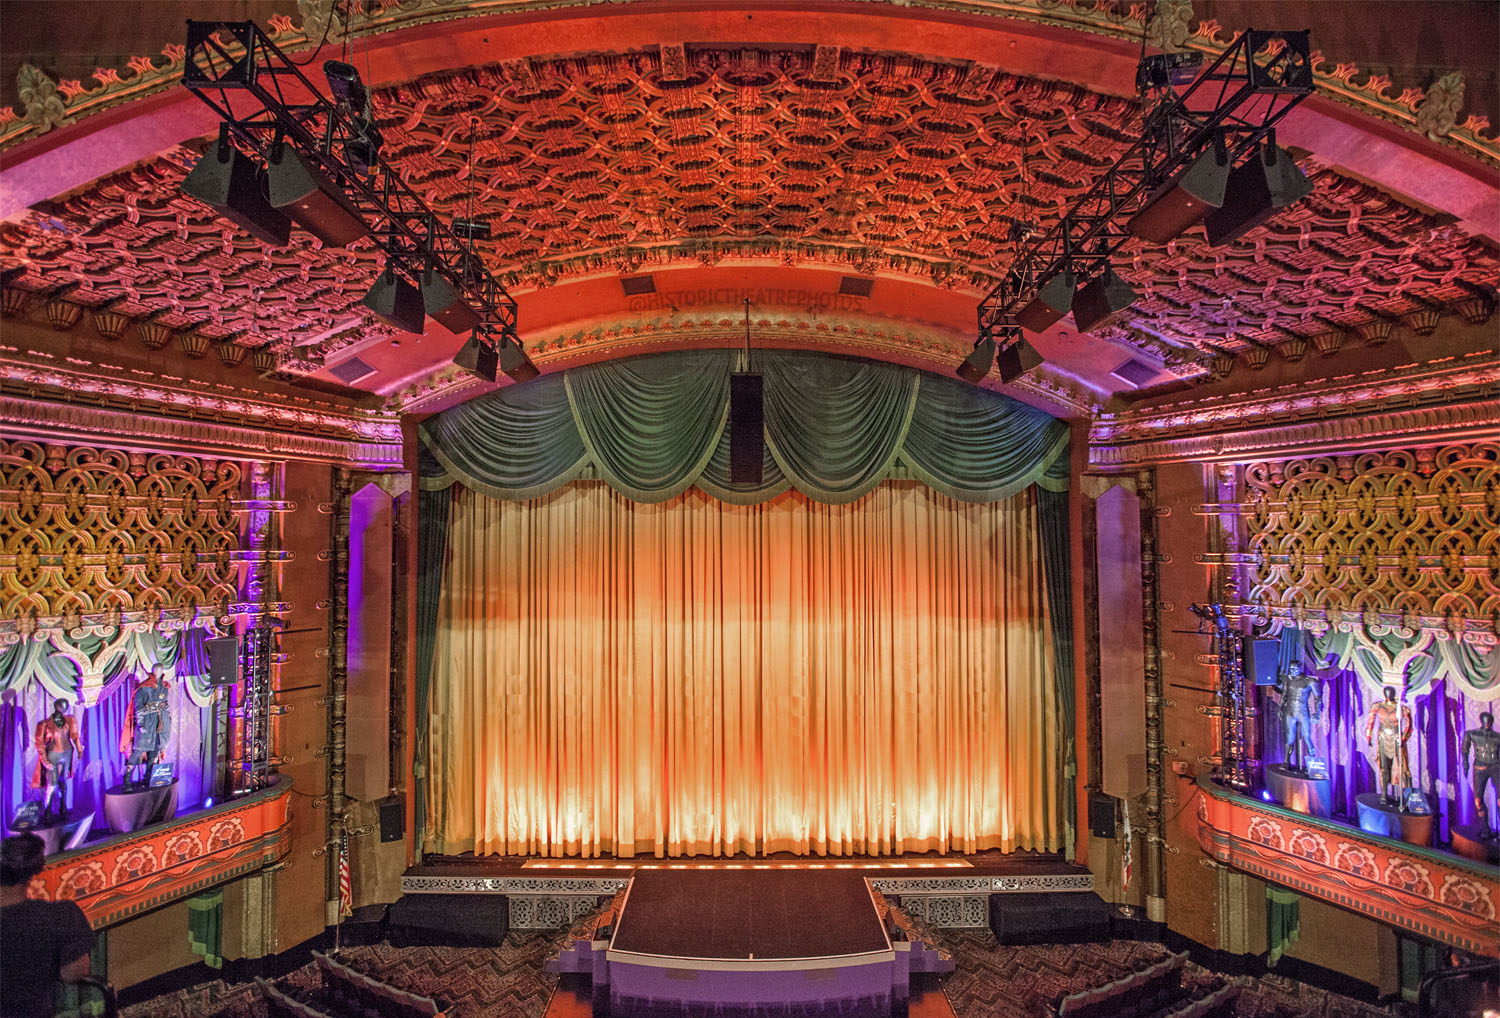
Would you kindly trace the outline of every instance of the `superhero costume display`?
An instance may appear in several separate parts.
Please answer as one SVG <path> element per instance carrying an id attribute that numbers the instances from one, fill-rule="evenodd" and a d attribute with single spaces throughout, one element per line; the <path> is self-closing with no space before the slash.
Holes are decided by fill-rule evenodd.
<path id="1" fill-rule="evenodd" d="M 1404 793 L 1411 783 L 1406 744 L 1412 733 L 1412 713 L 1410 708 L 1398 701 L 1395 687 L 1385 686 L 1384 699 L 1371 707 L 1365 727 L 1366 745 L 1375 745 L 1380 779 L 1380 795 L 1387 803 L 1399 805 L 1405 797 Z"/>
<path id="2" fill-rule="evenodd" d="M 121 735 L 120 750 L 127 758 L 122 784 L 125 789 L 148 787 L 152 765 L 162 760 L 171 734 L 171 715 L 168 701 L 169 683 L 154 669 L 133 691 Z"/>
<path id="3" fill-rule="evenodd" d="M 1486 838 L 1492 839 L 1497 836 L 1496 829 L 1486 805 L 1486 790 L 1491 787 L 1496 788 L 1497 811 L 1500 811 L 1500 733 L 1494 732 L 1494 715 L 1488 712 L 1480 713 L 1480 726 L 1465 732 L 1459 756 L 1465 768 L 1469 768 L 1469 761 L 1472 752 L 1471 785 L 1478 819 Z"/>
<path id="4" fill-rule="evenodd" d="M 32 787 L 44 789 L 41 805 L 41 821 L 45 822 L 52 818 L 52 804 L 55 797 L 58 805 L 57 819 L 66 819 L 68 814 L 68 798 L 66 782 L 73 778 L 77 758 L 83 753 L 83 747 L 76 718 L 65 713 L 68 702 L 65 698 L 54 699 L 54 712 L 35 726 L 34 743 L 38 757 L 32 778 Z"/>
<path id="5" fill-rule="evenodd" d="M 1321 763 L 1313 749 L 1312 736 L 1313 724 L 1321 717 L 1322 699 L 1317 675 L 1307 672 L 1300 661 L 1290 662 L 1286 674 L 1281 677 L 1280 721 L 1283 733 L 1286 767 L 1305 773 L 1321 769 Z"/>

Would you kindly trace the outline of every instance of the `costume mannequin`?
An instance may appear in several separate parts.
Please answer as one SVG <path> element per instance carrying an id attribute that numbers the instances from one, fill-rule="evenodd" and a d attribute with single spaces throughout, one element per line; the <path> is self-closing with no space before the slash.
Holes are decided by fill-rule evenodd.
<path id="1" fill-rule="evenodd" d="M 42 817 L 44 822 L 52 817 L 51 807 L 55 795 L 58 805 L 57 819 L 67 819 L 68 811 L 67 787 L 64 782 L 73 778 L 77 756 L 84 750 L 75 716 L 65 713 L 69 701 L 58 697 L 54 702 L 54 712 L 35 726 L 34 743 L 38 756 L 31 786 L 45 789 L 42 799 Z"/>
<path id="2" fill-rule="evenodd" d="M 122 783 L 123 788 L 146 787 L 149 783 L 152 764 L 162 761 L 171 732 L 171 717 L 168 702 L 169 685 L 160 667 L 153 667 L 132 693 L 130 708 L 126 716 L 121 736 L 120 751 L 126 755 L 126 768 Z"/>
<path id="3" fill-rule="evenodd" d="M 1365 736 L 1368 745 L 1376 745 L 1378 769 L 1380 773 L 1380 795 L 1386 803 L 1398 805 L 1403 801 L 1405 790 L 1411 784 L 1406 744 L 1412 734 L 1412 714 L 1410 708 L 1398 701 L 1396 688 L 1387 685 L 1383 689 L 1384 699 L 1371 708 L 1366 725 Z"/>
<path id="4" fill-rule="evenodd" d="M 1322 708 L 1319 678 L 1314 674 L 1307 673 L 1301 661 L 1293 661 L 1288 666 L 1287 673 L 1281 677 L 1280 685 L 1281 689 L 1280 719 L 1283 731 L 1286 767 L 1306 773 L 1309 757 L 1315 755 L 1312 751 L 1312 726 L 1321 716 Z"/>
<path id="5" fill-rule="evenodd" d="M 1464 766 L 1468 768 L 1471 750 L 1473 754 L 1471 782 L 1479 823 L 1484 829 L 1484 837 L 1492 839 L 1497 836 L 1495 827 L 1491 823 L 1485 800 L 1487 787 L 1492 785 L 1496 788 L 1497 800 L 1497 812 L 1500 812 L 1500 733 L 1494 732 L 1494 715 L 1488 711 L 1479 715 L 1480 727 L 1465 731 L 1460 754 Z"/>

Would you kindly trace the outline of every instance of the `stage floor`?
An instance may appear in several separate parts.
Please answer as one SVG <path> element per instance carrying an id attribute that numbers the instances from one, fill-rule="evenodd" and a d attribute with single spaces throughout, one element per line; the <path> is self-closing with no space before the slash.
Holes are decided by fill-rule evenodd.
<path id="1" fill-rule="evenodd" d="M 611 950 L 663 957 L 746 960 L 807 959 L 885 951 L 891 949 L 864 877 L 854 873 L 786 869 L 757 871 L 701 869 L 697 870 L 643 870 L 634 875 L 626 904 L 611 943 Z"/>

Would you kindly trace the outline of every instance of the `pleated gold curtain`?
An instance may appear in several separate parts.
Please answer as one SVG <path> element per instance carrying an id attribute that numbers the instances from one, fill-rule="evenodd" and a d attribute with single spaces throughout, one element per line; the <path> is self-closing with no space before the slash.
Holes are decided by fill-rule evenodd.
<path id="1" fill-rule="evenodd" d="M 631 502 L 599 482 L 576 482 L 542 498 L 510 503 L 456 488 L 434 660 L 428 750 L 427 851 L 559 856 L 797 854 L 832 855 L 1061 848 L 1059 728 L 1037 513 L 1031 489 L 1003 503 L 961 503 L 914 482 L 888 481 L 852 505 L 818 504 L 793 491 L 756 506 L 727 505 L 695 489 L 659 505 Z"/>

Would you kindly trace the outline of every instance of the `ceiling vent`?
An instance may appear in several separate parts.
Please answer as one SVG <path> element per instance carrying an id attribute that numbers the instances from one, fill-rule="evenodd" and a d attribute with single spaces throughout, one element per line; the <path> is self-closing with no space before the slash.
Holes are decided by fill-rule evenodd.
<path id="1" fill-rule="evenodd" d="M 634 277 L 621 277 L 620 281 L 624 292 L 625 296 L 633 296 L 657 293 L 653 275 L 645 275 Z"/>
<path id="2" fill-rule="evenodd" d="M 866 298 L 870 296 L 874 278 L 842 276 L 838 294 Z"/>
<path id="3" fill-rule="evenodd" d="M 351 357 L 329 368 L 329 373 L 345 384 L 350 385 L 374 373 L 376 369 L 358 357 Z"/>
<path id="4" fill-rule="evenodd" d="M 1142 360 L 1131 358 L 1125 361 L 1110 372 L 1114 377 L 1136 388 L 1140 388 L 1151 384 L 1160 373 L 1160 369 Z"/>

